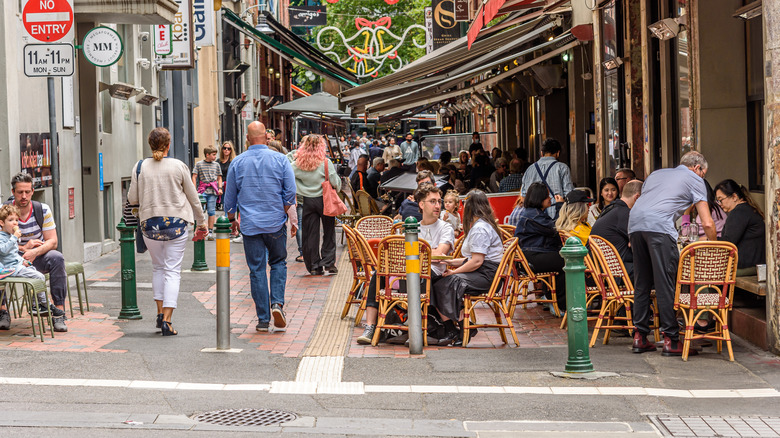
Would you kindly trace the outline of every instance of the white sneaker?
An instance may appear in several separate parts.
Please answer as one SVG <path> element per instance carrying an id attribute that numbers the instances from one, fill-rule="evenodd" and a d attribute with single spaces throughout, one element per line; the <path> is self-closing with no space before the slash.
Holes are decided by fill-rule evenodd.
<path id="1" fill-rule="evenodd" d="M 239 236 L 233 239 L 232 240 L 233 243 L 243 243 L 243 237 L 244 236 L 240 235 Z"/>

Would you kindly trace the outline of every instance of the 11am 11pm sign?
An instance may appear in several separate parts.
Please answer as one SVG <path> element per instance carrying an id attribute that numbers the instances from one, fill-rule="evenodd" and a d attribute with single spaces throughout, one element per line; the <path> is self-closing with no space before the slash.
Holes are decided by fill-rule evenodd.
<path id="1" fill-rule="evenodd" d="M 72 44 L 29 44 L 24 47 L 24 72 L 26 76 L 31 77 L 64 76 L 72 76 L 74 72 L 74 48 Z"/>

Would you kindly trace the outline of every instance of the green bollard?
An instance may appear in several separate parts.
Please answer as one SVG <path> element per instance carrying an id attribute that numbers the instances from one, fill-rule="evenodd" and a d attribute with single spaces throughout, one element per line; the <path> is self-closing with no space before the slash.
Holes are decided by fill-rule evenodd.
<path id="1" fill-rule="evenodd" d="M 560 252 L 565 261 L 566 290 L 568 327 L 568 350 L 569 354 L 565 369 L 566 373 L 585 373 L 590 372 L 594 369 L 589 356 L 587 315 L 586 302 L 585 270 L 584 257 L 589 253 L 578 237 L 570 237 Z"/>
<path id="2" fill-rule="evenodd" d="M 193 271 L 208 271 L 209 269 L 208 265 L 206 261 L 205 239 L 198 241 L 194 242 L 194 258 L 193 263 L 191 269 Z M 205 209 L 206 200 L 204 195 L 200 193 L 199 198 L 203 208 Z M 195 233 L 196 227 L 193 227 L 193 233 Z"/>
<path id="3" fill-rule="evenodd" d="M 120 234 L 121 264 L 121 295 L 122 307 L 118 318 L 135 320 L 143 319 L 137 305 L 136 289 L 135 246 L 135 232 L 138 226 L 127 226 L 123 218 L 116 227 Z"/>

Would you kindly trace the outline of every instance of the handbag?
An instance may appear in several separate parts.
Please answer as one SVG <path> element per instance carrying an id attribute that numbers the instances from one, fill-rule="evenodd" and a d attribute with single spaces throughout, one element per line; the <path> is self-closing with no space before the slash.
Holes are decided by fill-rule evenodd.
<path id="1" fill-rule="evenodd" d="M 148 250 L 144 240 L 140 225 L 139 216 L 139 204 L 131 204 L 126 200 L 123 210 L 123 218 L 127 226 L 136 226 L 135 237 L 136 249 L 137 253 L 144 253 Z M 136 167 L 136 173 L 137 185 L 140 174 L 143 161 L 145 161 L 140 159 Z"/>
<path id="2" fill-rule="evenodd" d="M 323 213 L 325 216 L 334 217 L 345 214 L 347 211 L 346 205 L 342 202 L 337 193 L 330 183 L 329 178 L 328 165 L 329 159 L 326 158 L 324 164 L 325 180 L 322 184 L 323 208 Z"/>

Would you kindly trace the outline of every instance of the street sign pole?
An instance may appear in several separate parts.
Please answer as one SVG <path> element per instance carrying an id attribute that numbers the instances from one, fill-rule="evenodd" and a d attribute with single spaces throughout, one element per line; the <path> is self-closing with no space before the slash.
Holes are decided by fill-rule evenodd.
<path id="1" fill-rule="evenodd" d="M 50 76 L 47 79 L 48 87 L 49 127 L 51 138 L 51 158 L 52 160 L 51 167 L 53 202 L 54 207 L 53 211 L 55 226 L 57 237 L 57 250 L 61 252 L 62 245 L 60 232 L 61 228 L 60 213 L 60 193 L 59 189 L 60 179 L 58 151 L 58 141 L 56 115 L 56 103 L 54 78 Z"/>

